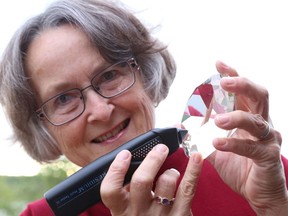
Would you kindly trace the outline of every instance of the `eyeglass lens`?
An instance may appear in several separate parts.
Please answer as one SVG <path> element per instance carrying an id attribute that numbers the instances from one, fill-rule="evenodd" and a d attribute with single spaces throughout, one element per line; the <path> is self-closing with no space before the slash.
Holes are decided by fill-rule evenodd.
<path id="1" fill-rule="evenodd" d="M 61 125 L 66 123 L 78 117 L 84 112 L 85 108 L 85 104 L 84 97 L 82 92 L 90 86 L 84 88 L 81 90 L 77 88 L 68 90 L 57 95 L 51 98 L 42 105 L 42 111 L 46 118 L 54 125 Z M 128 61 L 115 64 L 109 67 L 92 78 L 91 83 L 92 86 L 97 93 L 106 98 L 110 98 L 120 94 L 127 90 L 134 84 L 135 80 L 135 75 L 132 67 L 136 66 L 135 62 L 129 64 L 130 59 Z"/>

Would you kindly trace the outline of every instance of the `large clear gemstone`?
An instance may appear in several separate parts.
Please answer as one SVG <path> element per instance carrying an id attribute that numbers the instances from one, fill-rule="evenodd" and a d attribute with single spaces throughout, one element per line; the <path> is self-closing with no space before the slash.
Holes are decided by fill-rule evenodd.
<path id="1" fill-rule="evenodd" d="M 229 112 L 234 110 L 235 95 L 222 89 L 220 85 L 220 81 L 223 75 L 217 74 L 212 76 L 203 83 L 196 88 L 188 100 L 185 109 L 182 119 L 181 124 L 190 132 L 187 138 L 182 144 L 186 155 L 190 156 L 192 152 L 197 151 L 201 152 L 204 158 L 211 154 L 215 150 L 212 144 L 212 140 L 216 137 L 230 136 L 231 131 L 222 130 L 215 125 L 214 120 L 215 115 L 217 114 Z"/>

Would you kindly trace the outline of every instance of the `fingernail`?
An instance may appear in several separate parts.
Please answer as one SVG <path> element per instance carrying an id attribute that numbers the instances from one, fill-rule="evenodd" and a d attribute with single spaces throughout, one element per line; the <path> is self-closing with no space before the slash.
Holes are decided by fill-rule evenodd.
<path id="1" fill-rule="evenodd" d="M 203 157 L 199 154 L 194 153 L 193 155 L 193 153 L 191 154 L 193 161 L 197 164 L 199 164 L 201 162 L 202 158 Z"/>
<path id="2" fill-rule="evenodd" d="M 224 139 L 217 139 L 217 143 L 216 141 L 215 144 L 217 147 L 222 147 L 226 145 L 227 143 L 228 142 Z"/>
<path id="3" fill-rule="evenodd" d="M 219 61 L 219 62 L 221 66 L 222 67 L 226 69 L 227 69 L 231 68 L 223 62 L 221 61 Z"/>
<path id="4" fill-rule="evenodd" d="M 223 115 L 219 114 L 215 117 L 215 121 L 220 124 L 225 124 L 229 122 L 229 117 L 227 115 Z"/>
<path id="5" fill-rule="evenodd" d="M 123 161 L 128 159 L 130 155 L 129 151 L 125 150 L 124 150 L 120 152 L 117 157 L 118 159 L 123 160 Z"/>
<path id="6" fill-rule="evenodd" d="M 227 86 L 227 84 L 230 85 L 234 85 L 235 83 L 235 79 L 231 77 L 224 77 L 222 78 L 222 82 L 224 82 Z"/>
<path id="7" fill-rule="evenodd" d="M 159 144 L 155 146 L 155 150 L 161 153 L 162 153 L 166 152 L 167 147 L 166 146 L 162 144 Z"/>
<path id="8" fill-rule="evenodd" d="M 176 173 L 178 174 L 176 175 L 180 175 L 180 172 L 177 170 L 173 168 L 170 169 L 170 170 Z"/>

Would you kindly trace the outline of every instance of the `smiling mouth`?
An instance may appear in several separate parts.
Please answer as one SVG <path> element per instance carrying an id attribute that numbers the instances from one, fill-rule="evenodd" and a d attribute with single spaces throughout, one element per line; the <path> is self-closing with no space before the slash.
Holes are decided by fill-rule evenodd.
<path id="1" fill-rule="evenodd" d="M 105 134 L 100 136 L 93 140 L 91 141 L 95 143 L 100 143 L 105 141 L 115 136 L 123 130 L 128 126 L 130 120 L 128 119 L 127 119 L 111 131 Z"/>

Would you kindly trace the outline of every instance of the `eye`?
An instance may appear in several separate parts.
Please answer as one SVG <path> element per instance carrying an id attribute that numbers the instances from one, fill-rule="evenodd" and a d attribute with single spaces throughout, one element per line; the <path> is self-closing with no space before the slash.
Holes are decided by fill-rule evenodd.
<path id="1" fill-rule="evenodd" d="M 130 87 L 133 83 L 134 77 L 130 67 L 127 63 L 128 62 L 121 62 L 111 66 L 104 71 L 96 75 L 91 81 L 91 83 L 94 89 L 101 95 L 105 97 L 112 97 L 124 91 Z"/>
<path id="2" fill-rule="evenodd" d="M 121 72 L 116 68 L 115 70 L 115 68 L 108 71 L 106 71 L 100 74 L 92 80 L 92 85 L 93 83 L 94 88 L 99 89 L 108 87 L 109 88 L 112 86 L 116 85 L 123 76 Z"/>
<path id="3" fill-rule="evenodd" d="M 115 79 L 116 79 L 119 74 L 116 70 L 113 70 L 105 72 L 100 76 L 99 82 L 101 83 L 111 81 Z"/>
<path id="4" fill-rule="evenodd" d="M 45 102 L 42 106 L 42 110 L 45 116 L 52 124 L 59 125 L 63 124 L 69 121 L 78 116 L 83 112 L 85 107 L 83 95 L 82 96 L 81 90 L 76 88 L 77 89 L 71 89 L 61 93 L 51 98 Z M 40 115 L 39 117 L 41 118 L 45 117 Z"/>
<path id="5" fill-rule="evenodd" d="M 55 99 L 55 104 L 58 105 L 64 105 L 68 103 L 70 102 L 68 101 L 74 100 L 72 99 L 76 97 L 70 94 L 63 94 L 61 95 L 56 98 Z"/>
<path id="6" fill-rule="evenodd" d="M 64 93 L 60 94 L 47 102 L 45 105 L 45 108 L 47 112 L 52 113 L 58 113 L 56 114 L 62 113 L 60 114 L 68 113 L 77 108 L 79 104 L 82 99 L 81 94 L 78 90 L 71 90 Z"/>

